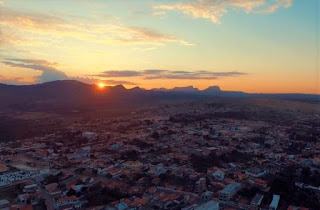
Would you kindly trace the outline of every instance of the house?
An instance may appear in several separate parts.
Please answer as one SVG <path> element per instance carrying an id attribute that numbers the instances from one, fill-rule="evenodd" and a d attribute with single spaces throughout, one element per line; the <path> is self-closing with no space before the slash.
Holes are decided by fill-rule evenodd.
<path id="1" fill-rule="evenodd" d="M 91 147 L 90 146 L 86 146 L 86 147 L 81 148 L 82 152 L 87 153 L 91 151 Z"/>
<path id="2" fill-rule="evenodd" d="M 217 202 L 212 200 L 204 204 L 194 208 L 196 210 L 217 210 L 221 209 L 219 207 L 219 202 Z"/>
<path id="3" fill-rule="evenodd" d="M 12 205 L 10 209 L 11 210 L 33 210 L 33 209 L 32 205 Z"/>
<path id="4" fill-rule="evenodd" d="M 267 174 L 268 172 L 269 171 L 257 168 L 251 168 L 253 169 L 249 169 L 245 171 L 245 173 L 253 177 L 258 178 L 256 177 L 261 177 Z"/>
<path id="5" fill-rule="evenodd" d="M 23 195 L 18 195 L 18 201 L 22 203 L 26 203 L 30 196 L 29 194 L 21 194 Z"/>
<path id="6" fill-rule="evenodd" d="M 0 175 L 0 186 L 4 186 L 9 184 L 17 180 L 22 180 L 26 179 L 31 178 L 31 174 L 29 172 L 19 171 L 13 170 L 15 171 L 9 172 L 7 172 Z"/>
<path id="7" fill-rule="evenodd" d="M 250 176 L 247 174 L 243 173 L 240 171 L 234 171 L 233 174 L 236 178 L 236 179 L 241 181 L 246 179 Z"/>
<path id="8" fill-rule="evenodd" d="M 201 196 L 203 198 L 201 199 L 207 200 L 211 200 L 213 196 L 213 192 L 209 191 L 204 192 Z"/>
<path id="9" fill-rule="evenodd" d="M 82 133 L 82 137 L 83 137 L 89 140 L 93 140 L 97 138 L 97 134 L 93 132 L 84 132 Z"/>
<path id="10" fill-rule="evenodd" d="M 211 167 L 213 168 L 209 168 L 207 171 L 208 174 L 213 176 L 216 180 L 223 181 L 225 177 L 225 172 L 220 169 L 221 168 L 215 167 Z"/>
<path id="11" fill-rule="evenodd" d="M 117 210 L 124 210 L 129 209 L 128 203 L 127 205 L 126 203 L 121 201 L 122 202 L 120 202 L 117 204 L 115 206 Z"/>
<path id="12" fill-rule="evenodd" d="M 290 206 L 286 209 L 289 210 L 309 210 L 309 208 L 301 207 L 294 206 Z"/>
<path id="13" fill-rule="evenodd" d="M 51 188 L 47 190 L 48 192 L 52 197 L 57 198 L 61 196 L 62 192 L 60 189 L 55 188 Z"/>
<path id="14" fill-rule="evenodd" d="M 67 205 L 68 205 L 72 204 L 71 205 L 75 204 L 78 200 L 78 198 L 77 197 L 73 195 L 74 196 L 70 196 L 59 198 L 56 203 L 57 203 L 58 208 L 59 207 Z"/>
<path id="15" fill-rule="evenodd" d="M 72 189 L 76 191 L 76 192 L 80 192 L 84 186 L 85 185 L 80 184 L 76 185 L 78 184 L 70 183 L 72 184 L 68 184 L 67 187 L 68 189 Z"/>
<path id="16" fill-rule="evenodd" d="M 142 198 L 136 197 L 135 197 L 131 198 L 132 199 L 128 198 L 122 199 L 120 203 L 124 203 L 123 206 L 128 206 L 135 208 L 140 208 L 138 207 L 145 206 L 148 202 L 148 200 Z M 125 205 L 124 204 L 125 204 L 127 205 Z"/>
<path id="17" fill-rule="evenodd" d="M 206 178 L 200 178 L 195 184 L 195 192 L 200 193 L 206 190 Z"/>
<path id="18" fill-rule="evenodd" d="M 5 210 L 10 209 L 10 204 L 8 200 L 4 199 L 3 199 L 1 200 L 0 201 L 0 208 L 1 210 Z"/>
<path id="19" fill-rule="evenodd" d="M 8 169 L 8 167 L 2 164 L 0 164 L 0 173 L 3 172 L 7 171 Z"/>
<path id="20" fill-rule="evenodd" d="M 129 168 L 132 169 L 142 167 L 143 165 L 141 162 L 137 161 L 128 161 L 122 164 L 125 168 Z"/>
<path id="21" fill-rule="evenodd" d="M 269 183 L 265 180 L 259 179 L 260 178 L 255 178 L 254 181 L 254 183 L 258 188 L 263 189 L 267 188 L 268 184 Z"/>
<path id="22" fill-rule="evenodd" d="M 31 193 L 18 195 L 18 200 L 22 203 L 27 203 L 28 201 L 31 202 L 32 206 L 33 204 L 37 204 L 41 198 L 40 192 L 33 192 L 35 193 Z"/>
<path id="23" fill-rule="evenodd" d="M 217 170 L 212 174 L 214 178 L 220 181 L 223 181 L 225 177 L 225 173 L 224 172 L 220 170 Z"/>
<path id="24" fill-rule="evenodd" d="M 158 176 L 161 174 L 162 174 L 166 173 L 167 169 L 164 169 L 166 168 L 162 165 L 164 164 L 159 164 L 155 166 L 150 166 L 150 171 L 149 169 L 148 173 L 153 175 Z"/>
<path id="25" fill-rule="evenodd" d="M 36 183 L 39 183 L 44 182 L 45 178 L 44 180 L 44 176 L 40 175 L 41 176 L 37 176 L 34 178 Z"/>
<path id="26" fill-rule="evenodd" d="M 30 184 L 32 185 L 28 185 L 24 186 L 23 192 L 29 193 L 34 192 L 36 191 L 38 186 L 36 185 L 38 184 Z"/>
<path id="27" fill-rule="evenodd" d="M 48 190 L 52 189 L 57 188 L 58 184 L 56 183 L 50 183 L 52 184 L 45 185 L 45 189 Z"/>
<path id="28" fill-rule="evenodd" d="M 140 208 L 138 207 L 145 206 L 148 202 L 148 200 L 141 198 L 136 197 L 131 204 L 131 206 L 135 207 L 136 208 Z"/>
<path id="29" fill-rule="evenodd" d="M 280 196 L 275 194 L 274 193 L 272 201 L 269 206 L 269 210 L 277 210 L 280 199 Z"/>
<path id="30" fill-rule="evenodd" d="M 259 206 L 260 206 L 262 201 L 264 197 L 265 196 L 259 193 L 256 193 L 256 194 L 252 200 L 250 204 L 251 208 L 252 209 L 257 210 Z"/>
<path id="31" fill-rule="evenodd" d="M 68 204 L 66 205 L 61 206 L 60 205 L 59 210 L 73 210 L 74 209 L 72 204 Z"/>
<path id="32" fill-rule="evenodd" d="M 231 183 L 226 186 L 223 190 L 219 191 L 219 200 L 226 201 L 230 201 L 231 197 L 236 194 L 240 189 L 241 191 L 242 186 L 241 183 L 233 182 L 235 183 Z"/>
<path id="33" fill-rule="evenodd" d="M 49 173 L 50 169 L 49 168 L 46 168 L 42 169 L 39 171 L 40 175 L 45 175 Z"/>
<path id="34" fill-rule="evenodd" d="M 112 150 L 116 150 L 120 149 L 121 146 L 118 144 L 115 144 L 111 145 L 111 147 Z"/>
<path id="35" fill-rule="evenodd" d="M 121 168 L 117 167 L 111 167 L 113 168 L 109 168 L 102 171 L 101 174 L 105 175 L 109 174 L 113 176 L 117 176 L 117 175 L 121 174 L 122 170 Z"/>

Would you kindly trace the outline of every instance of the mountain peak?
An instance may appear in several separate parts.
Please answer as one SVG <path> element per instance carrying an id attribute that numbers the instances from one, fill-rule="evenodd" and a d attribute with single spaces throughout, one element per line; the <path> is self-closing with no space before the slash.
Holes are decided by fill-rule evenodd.
<path id="1" fill-rule="evenodd" d="M 194 92 L 199 91 L 198 88 L 194 88 L 193 86 L 188 86 L 184 87 L 176 87 L 172 89 L 172 91 L 187 92 Z"/>
<path id="2" fill-rule="evenodd" d="M 211 86 L 209 87 L 203 91 L 207 92 L 221 92 L 221 90 L 219 86 Z"/>
<path id="3" fill-rule="evenodd" d="M 130 91 L 135 93 L 139 93 L 145 91 L 145 89 L 143 89 L 138 86 L 137 86 L 135 87 L 134 87 L 130 89 L 127 89 Z"/>
<path id="4" fill-rule="evenodd" d="M 113 89 L 118 90 L 126 90 L 126 89 L 121 83 L 120 85 L 116 85 L 112 87 Z"/>
<path id="5" fill-rule="evenodd" d="M 143 89 L 138 86 L 136 86 L 130 89 L 131 90 L 141 90 Z"/>

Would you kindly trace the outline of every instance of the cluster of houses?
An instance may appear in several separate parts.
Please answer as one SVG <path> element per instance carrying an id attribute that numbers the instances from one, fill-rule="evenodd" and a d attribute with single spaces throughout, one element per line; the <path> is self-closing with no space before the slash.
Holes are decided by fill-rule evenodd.
<path id="1" fill-rule="evenodd" d="M 15 168 L 10 168 L 4 165 L 5 164 L 0 164 L 0 168 L 2 168 L 2 170 L 0 173 L 0 187 L 4 187 L 16 182 L 25 180 L 29 179 L 38 178 L 38 179 L 49 173 L 49 169 L 42 169 L 38 171 L 33 171 L 19 170 Z"/>
<path id="2" fill-rule="evenodd" d="M 289 126 L 272 126 L 268 122 L 258 121 L 226 119 L 213 119 L 207 118 L 199 120 L 199 116 L 205 116 L 207 109 L 195 109 L 173 118 L 169 116 L 177 110 L 169 108 L 146 112 L 136 112 L 132 115 L 120 117 L 113 119 L 78 122 L 71 124 L 67 131 L 62 131 L 42 137 L 22 141 L 20 148 L 12 148 L 8 145 L 2 144 L 1 153 L 1 159 L 3 163 L 11 159 L 18 159 L 19 155 L 34 159 L 34 163 L 41 162 L 48 164 L 57 173 L 52 173 L 47 169 L 32 171 L 13 169 L 10 164 L 0 164 L 0 188 L 13 185 L 20 181 L 30 180 L 18 194 L 16 199 L 0 202 L 0 206 L 9 204 L 38 205 L 43 200 L 47 208 L 66 209 L 92 208 L 96 205 L 92 200 L 93 188 L 101 188 L 108 192 L 117 192 L 115 198 L 98 207 L 102 209 L 183 209 L 187 210 L 196 209 L 262 209 L 277 210 L 280 206 L 288 209 L 293 207 L 280 203 L 285 199 L 279 195 L 270 191 L 273 177 L 284 167 L 297 163 L 303 162 L 309 167 L 320 167 L 320 160 L 313 155 L 320 151 L 320 144 L 307 145 L 306 155 L 290 154 L 287 149 L 294 141 L 288 137 L 287 131 Z M 311 186 L 300 183 L 295 183 L 298 188 L 311 188 L 316 191 L 319 186 Z M 259 191 L 249 196 L 244 196 L 244 190 L 256 189 Z M 273 197 L 270 201 L 266 199 L 267 195 Z M 49 174 L 52 180 L 48 181 Z M 97 193 L 96 197 L 103 196 Z"/>

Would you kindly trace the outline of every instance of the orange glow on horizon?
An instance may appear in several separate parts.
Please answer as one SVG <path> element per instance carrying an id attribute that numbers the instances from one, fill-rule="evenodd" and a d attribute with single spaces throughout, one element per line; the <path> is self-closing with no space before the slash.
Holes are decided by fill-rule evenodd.
<path id="1" fill-rule="evenodd" d="M 101 89 L 105 87 L 107 85 L 101 82 L 96 85 Z"/>

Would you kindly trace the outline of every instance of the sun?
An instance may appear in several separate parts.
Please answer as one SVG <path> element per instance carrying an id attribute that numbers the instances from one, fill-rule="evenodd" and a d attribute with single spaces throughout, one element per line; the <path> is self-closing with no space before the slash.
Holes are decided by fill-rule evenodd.
<path id="1" fill-rule="evenodd" d="M 104 83 L 101 82 L 97 84 L 98 87 L 102 89 L 103 88 L 106 86 Z"/>

